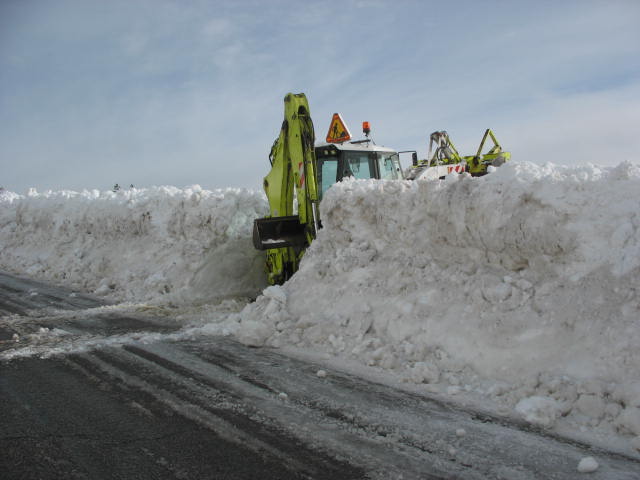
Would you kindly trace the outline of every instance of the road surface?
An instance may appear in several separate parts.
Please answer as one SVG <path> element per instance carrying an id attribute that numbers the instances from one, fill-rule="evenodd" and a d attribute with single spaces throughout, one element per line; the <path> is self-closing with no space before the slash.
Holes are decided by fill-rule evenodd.
<path id="1" fill-rule="evenodd" d="M 248 348 L 224 336 L 186 339 L 170 335 L 181 326 L 169 319 L 148 314 L 124 314 L 118 309 L 101 308 L 102 301 L 64 289 L 0 273 L 0 471 L 3 479 L 365 479 L 640 479 L 639 460 L 573 442 L 518 423 L 455 407 L 427 397 L 406 392 L 283 355 L 276 350 Z M 600 466 L 596 473 L 582 474 L 576 470 L 580 459 L 595 456 Z M 326 376 L 317 376 L 320 369 L 328 370 Z"/>

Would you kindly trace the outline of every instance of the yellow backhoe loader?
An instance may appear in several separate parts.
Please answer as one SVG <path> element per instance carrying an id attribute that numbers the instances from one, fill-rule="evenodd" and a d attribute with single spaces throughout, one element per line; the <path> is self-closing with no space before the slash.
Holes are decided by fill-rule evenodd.
<path id="1" fill-rule="evenodd" d="M 344 178 L 400 180 L 404 178 L 399 158 L 400 153 L 412 153 L 413 165 L 409 171 L 408 179 L 418 179 L 426 172 L 433 171 L 438 178 L 454 171 L 462 173 L 467 171 L 473 175 L 481 175 L 487 172 L 488 165 L 503 164 L 511 155 L 503 151 L 491 131 L 486 131 L 476 155 L 461 158 L 446 132 L 435 132 L 431 137 L 428 160 L 418 161 L 416 151 L 398 152 L 390 148 L 376 145 L 370 137 L 370 127 L 368 122 L 363 122 L 364 139 L 352 141 L 350 132 L 339 114 L 334 114 L 325 141 L 316 145 L 314 129 L 307 99 L 303 93 L 295 94 L 290 93 L 285 96 L 284 119 L 279 136 L 274 143 L 269 156 L 271 170 L 264 180 L 264 188 L 269 202 L 270 216 L 254 220 L 253 241 L 255 248 L 266 251 L 266 263 L 267 279 L 270 284 L 282 284 L 296 272 L 303 253 L 315 238 L 321 225 L 319 203 L 329 187 Z M 495 144 L 487 154 L 481 154 L 485 141 L 489 136 Z"/>

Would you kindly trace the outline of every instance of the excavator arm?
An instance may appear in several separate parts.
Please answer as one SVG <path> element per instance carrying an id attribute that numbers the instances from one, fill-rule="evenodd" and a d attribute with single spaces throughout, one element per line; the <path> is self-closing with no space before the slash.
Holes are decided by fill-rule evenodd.
<path id="1" fill-rule="evenodd" d="M 315 135 L 307 100 L 304 94 L 294 94 L 290 93 L 285 96 L 285 116 L 279 136 L 274 143 L 269 156 L 272 169 L 264 179 L 264 189 L 268 199 L 270 210 L 270 216 L 254 220 L 253 240 L 255 248 L 267 251 L 266 267 L 268 282 L 272 284 L 282 284 L 296 271 L 303 252 L 315 237 L 318 229 L 318 199 L 314 149 Z"/>
<path id="2" fill-rule="evenodd" d="M 489 166 L 499 167 L 511 158 L 510 152 L 504 151 L 490 128 L 486 130 L 475 155 L 460 156 L 446 131 L 436 131 L 431 134 L 427 159 L 419 161 L 415 158 L 412 167 L 406 178 L 411 180 L 422 177 L 424 171 L 430 173 L 435 172 L 435 178 L 444 178 L 444 175 L 454 172 L 467 172 L 474 176 L 481 176 L 487 174 Z M 493 145 L 486 153 L 482 153 L 488 138 L 492 141 Z M 441 166 L 446 166 L 446 170 L 442 170 Z"/>
<path id="3" fill-rule="evenodd" d="M 503 151 L 502 148 L 491 129 L 486 129 L 476 154 L 477 155 L 464 157 L 467 164 L 467 168 L 470 174 L 474 176 L 480 176 L 486 174 L 488 166 L 493 166 L 497 167 L 502 165 L 511 158 L 510 152 Z M 487 138 L 490 138 L 494 145 L 490 149 L 486 154 L 481 154 Z"/>
<path id="4" fill-rule="evenodd" d="M 461 158 L 458 152 L 446 131 L 437 131 L 430 134 L 430 139 L 428 155 L 429 165 L 431 166 L 443 164 L 455 164 L 461 162 Z"/>

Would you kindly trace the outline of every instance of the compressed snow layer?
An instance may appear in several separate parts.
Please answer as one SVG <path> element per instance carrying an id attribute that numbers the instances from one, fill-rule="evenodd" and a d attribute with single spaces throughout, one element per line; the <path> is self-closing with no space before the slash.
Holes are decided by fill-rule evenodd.
<path id="1" fill-rule="evenodd" d="M 579 426 L 628 436 L 640 434 L 639 388 L 640 382 L 640 168 L 627 162 L 605 170 L 593 166 L 565 167 L 513 162 L 480 179 L 452 174 L 443 181 L 345 181 L 331 188 L 322 201 L 321 215 L 324 228 L 304 256 L 299 272 L 283 287 L 272 287 L 242 312 L 237 338 L 251 345 L 289 346 L 321 350 L 391 371 L 408 382 L 443 385 L 441 391 L 449 393 L 471 392 L 487 395 L 512 407 L 527 420 L 550 428 L 560 418 Z"/>
<path id="2" fill-rule="evenodd" d="M 257 295 L 265 285 L 263 273 L 264 256 L 254 249 L 251 240 L 253 220 L 265 214 L 268 206 L 262 193 L 234 189 L 207 191 L 196 185 L 188 188 L 162 187 L 101 192 L 95 191 L 73 192 L 69 191 L 38 193 L 32 190 L 24 197 L 10 192 L 0 192 L 0 268 L 71 285 L 121 300 L 189 302 L 212 301 L 228 297 Z"/>
<path id="3" fill-rule="evenodd" d="M 543 427 L 619 436 L 637 450 L 640 433 L 640 168 L 627 162 L 606 170 L 592 166 L 568 167 L 512 162 L 479 179 L 451 174 L 442 181 L 345 181 L 330 188 L 321 203 L 322 231 L 305 254 L 299 272 L 283 286 L 271 286 L 241 312 L 222 314 L 216 309 L 188 334 L 232 334 L 248 345 L 266 345 L 320 353 L 380 369 L 395 378 L 434 393 L 492 400 L 502 409 Z M 109 192 L 0 193 L 0 268 L 69 284 L 131 302 L 204 303 L 227 297 L 255 296 L 264 288 L 263 255 L 253 249 L 250 238 L 253 220 L 268 212 L 263 194 L 241 190 L 205 191 L 199 188 L 160 187 Z"/>

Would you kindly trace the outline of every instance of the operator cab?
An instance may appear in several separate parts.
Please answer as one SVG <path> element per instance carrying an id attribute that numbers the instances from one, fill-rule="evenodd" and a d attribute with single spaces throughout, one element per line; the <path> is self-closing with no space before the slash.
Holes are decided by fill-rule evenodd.
<path id="1" fill-rule="evenodd" d="M 395 180 L 403 178 L 398 153 L 392 149 L 375 145 L 369 139 L 364 141 L 337 143 L 323 143 L 315 146 L 316 162 L 316 171 L 318 182 L 320 200 L 331 185 L 347 177 L 353 177 L 357 179 L 386 179 Z"/>

